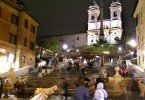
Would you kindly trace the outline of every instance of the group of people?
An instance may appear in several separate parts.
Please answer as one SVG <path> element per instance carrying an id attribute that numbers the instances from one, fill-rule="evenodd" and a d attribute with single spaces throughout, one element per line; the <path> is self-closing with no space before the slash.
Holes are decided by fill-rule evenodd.
<path id="1" fill-rule="evenodd" d="M 92 99 L 91 94 L 88 88 L 86 86 L 85 88 L 84 79 L 82 76 L 80 76 L 77 81 L 78 83 L 78 84 L 75 90 L 74 95 L 74 100 L 91 100 Z M 104 85 L 103 80 L 100 80 L 96 79 L 96 87 L 94 92 L 93 93 L 93 100 L 103 100 L 107 99 L 108 95 L 108 94 L 104 88 Z"/>
<path id="2" fill-rule="evenodd" d="M 26 86 L 24 82 L 22 81 L 17 80 L 15 83 L 11 83 L 13 82 L 9 79 L 0 79 L 0 98 L 8 98 L 13 95 L 14 96 L 18 96 L 19 97 L 25 93 L 25 90 Z"/>

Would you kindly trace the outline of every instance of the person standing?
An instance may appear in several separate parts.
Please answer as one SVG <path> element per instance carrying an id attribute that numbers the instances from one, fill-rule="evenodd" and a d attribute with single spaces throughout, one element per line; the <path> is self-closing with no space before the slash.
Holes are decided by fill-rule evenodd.
<path id="1" fill-rule="evenodd" d="M 89 91 L 88 90 L 84 85 L 84 81 L 83 77 L 79 77 L 78 79 L 78 83 L 79 85 L 80 86 L 76 87 L 74 94 L 74 100 L 90 100 Z"/>
<path id="2" fill-rule="evenodd" d="M 65 100 L 69 99 L 68 98 L 68 89 L 69 83 L 68 85 L 68 80 L 65 80 L 64 85 L 64 92 Z"/>
<path id="3" fill-rule="evenodd" d="M 103 100 L 107 99 L 108 95 L 105 89 L 104 88 L 103 82 L 102 84 L 101 82 L 97 84 L 97 89 L 95 91 L 94 95 L 93 100 Z"/>

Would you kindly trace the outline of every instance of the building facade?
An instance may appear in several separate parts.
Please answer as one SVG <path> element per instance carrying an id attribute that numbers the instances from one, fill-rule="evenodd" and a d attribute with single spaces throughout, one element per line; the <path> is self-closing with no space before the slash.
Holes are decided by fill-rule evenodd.
<path id="1" fill-rule="evenodd" d="M 25 67 L 34 66 L 35 62 L 35 47 L 37 31 L 37 27 L 39 26 L 39 23 L 31 16 L 24 9 L 24 4 L 18 0 L 0 0 L 0 74 L 6 72 L 11 68 L 14 68 L 16 71 L 20 69 Z"/>
<path id="2" fill-rule="evenodd" d="M 68 45 L 68 49 L 71 49 L 84 46 L 87 44 L 87 37 L 86 33 L 76 33 L 72 34 L 58 35 L 52 36 L 44 37 L 45 40 L 49 42 L 49 41 L 53 41 L 56 40 L 60 42 L 60 49 L 63 50 L 63 46 L 64 44 Z"/>
<path id="3" fill-rule="evenodd" d="M 117 43 L 116 40 L 121 39 L 122 33 L 122 26 L 121 15 L 122 7 L 120 2 L 118 1 L 114 1 L 111 3 L 110 10 L 110 19 L 103 19 L 103 25 L 104 37 L 104 41 L 105 39 L 108 43 L 112 44 L 116 44 Z M 98 40 L 99 42 L 100 30 L 101 24 L 101 20 L 98 20 L 98 17 L 102 15 L 100 15 L 101 12 L 99 7 L 96 3 L 95 0 L 94 1 L 93 5 L 90 6 L 88 10 L 88 23 L 87 40 L 87 44 L 89 45 L 97 43 Z"/>
<path id="4" fill-rule="evenodd" d="M 137 5 L 133 16 L 136 18 L 136 34 L 137 48 L 137 64 L 144 69 L 145 67 L 145 33 L 144 35 L 145 31 L 145 27 L 144 29 L 145 25 L 145 18 L 144 20 L 145 16 L 145 6 L 144 5 L 145 1 L 143 0 L 138 0 L 138 4 Z"/>

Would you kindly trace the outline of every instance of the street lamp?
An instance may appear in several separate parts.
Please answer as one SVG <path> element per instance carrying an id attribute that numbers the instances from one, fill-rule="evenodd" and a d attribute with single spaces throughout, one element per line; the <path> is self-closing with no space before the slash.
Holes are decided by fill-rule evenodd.
<path id="1" fill-rule="evenodd" d="M 122 49 L 121 46 L 120 48 L 119 46 L 118 51 L 120 51 L 121 53 Z"/>
<path id="2" fill-rule="evenodd" d="M 133 47 L 137 47 L 135 46 L 137 45 L 135 40 L 131 40 L 127 43 Z"/>
<path id="3" fill-rule="evenodd" d="M 63 49 L 66 50 L 68 49 L 68 45 L 67 44 L 63 44 Z"/>
<path id="4" fill-rule="evenodd" d="M 126 44 L 126 50 L 127 48 L 127 44 L 128 44 L 133 47 L 137 47 L 135 46 L 137 45 L 135 40 L 131 39 L 133 40 L 128 41 Z"/>

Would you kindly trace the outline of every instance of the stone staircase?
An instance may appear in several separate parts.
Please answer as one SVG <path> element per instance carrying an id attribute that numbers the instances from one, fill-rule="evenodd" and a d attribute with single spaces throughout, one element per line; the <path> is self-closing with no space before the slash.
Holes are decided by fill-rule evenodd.
<path id="1" fill-rule="evenodd" d="M 37 87 L 38 88 L 47 88 L 51 87 L 55 85 L 58 85 L 58 90 L 53 94 L 56 95 L 60 95 L 58 94 L 63 95 L 64 93 L 64 83 L 67 78 L 68 86 L 68 93 L 69 95 L 73 95 L 75 87 L 75 84 L 74 84 L 77 79 L 80 75 L 80 71 L 76 69 L 72 69 L 69 73 L 66 73 L 66 70 L 60 70 L 62 71 L 56 70 L 54 71 L 45 76 L 40 78 L 41 77 L 39 77 L 35 74 L 30 75 L 28 74 L 29 75 L 24 75 L 23 78 L 28 81 L 27 82 L 28 86 L 30 86 L 29 90 L 26 90 L 29 92 L 26 92 L 30 94 L 28 95 L 33 95 L 33 94 Z M 94 74 L 98 74 L 93 70 L 95 69 L 86 69 L 88 76 L 90 76 Z"/>

